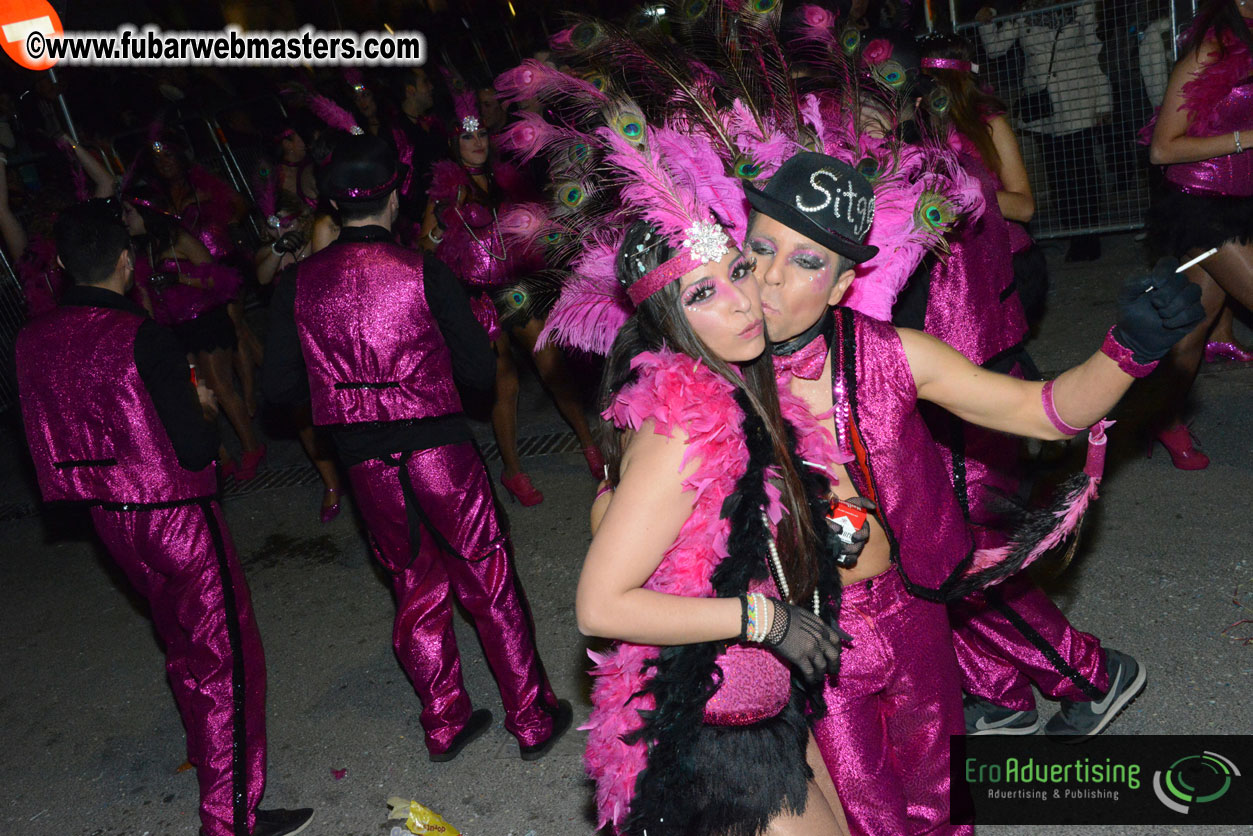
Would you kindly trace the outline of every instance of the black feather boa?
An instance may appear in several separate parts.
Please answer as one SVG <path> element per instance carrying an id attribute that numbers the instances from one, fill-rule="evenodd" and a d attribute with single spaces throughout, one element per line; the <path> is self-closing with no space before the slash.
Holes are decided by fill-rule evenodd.
<path id="1" fill-rule="evenodd" d="M 707 642 L 663 648 L 658 657 L 648 662 L 654 673 L 642 691 L 655 697 L 655 710 L 641 713 L 644 724 L 626 740 L 647 745 L 647 767 L 638 775 L 630 814 L 620 832 L 652 836 L 757 836 L 782 812 L 803 813 L 812 772 L 804 759 L 809 731 L 805 716 L 825 713 L 821 684 L 808 687 L 794 677 L 791 702 L 778 716 L 750 726 L 734 727 L 705 725 L 704 707 L 719 685 L 716 661 L 729 642 Z M 746 469 L 722 507 L 722 517 L 729 519 L 728 556 L 716 568 L 710 581 L 717 597 L 735 597 L 747 591 L 750 582 L 768 577 L 768 541 L 771 535 L 760 511 L 767 506 L 767 470 L 774 462 L 773 447 L 763 421 L 741 389 L 734 394 L 743 416 L 742 427 L 749 456 Z M 804 481 L 817 531 L 825 530 L 826 479 L 803 466 L 797 455 L 795 430 L 787 424 L 788 450 Z M 840 586 L 834 555 L 819 553 L 819 588 L 823 619 L 834 626 L 838 613 Z"/>

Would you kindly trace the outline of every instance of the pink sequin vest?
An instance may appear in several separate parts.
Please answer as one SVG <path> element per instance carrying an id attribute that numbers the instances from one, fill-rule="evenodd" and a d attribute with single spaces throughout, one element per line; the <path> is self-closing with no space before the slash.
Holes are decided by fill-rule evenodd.
<path id="1" fill-rule="evenodd" d="M 1007 223 L 997 208 L 995 180 L 977 155 L 961 154 L 961 163 L 981 184 L 986 206 L 983 216 L 972 223 L 967 223 L 949 236 L 950 256 L 937 260 L 931 271 L 930 293 L 925 318 L 925 331 L 952 346 L 977 365 L 1022 342 L 1028 330 L 1022 305 L 1014 289 L 1011 240 Z"/>
<path id="2" fill-rule="evenodd" d="M 851 412 L 850 439 L 855 459 L 845 467 L 858 492 L 879 504 L 879 518 L 890 541 L 892 555 L 911 593 L 933 599 L 944 595 L 944 585 L 959 575 L 972 553 L 973 543 L 943 460 L 917 408 L 915 381 L 895 327 L 847 309 L 837 309 L 837 325 L 832 367 L 843 375 Z"/>
<path id="3" fill-rule="evenodd" d="M 148 504 L 206 497 L 217 492 L 214 466 L 191 472 L 180 465 L 166 431 L 141 380 L 134 359 L 134 340 L 144 318 L 129 312 L 106 308 L 63 306 L 28 324 L 18 336 L 16 352 L 21 406 L 29 445 L 44 500 Z"/>
<path id="4" fill-rule="evenodd" d="M 453 381 L 451 357 L 426 302 L 423 278 L 423 255 L 391 243 L 335 243 L 298 265 L 296 277 L 295 319 L 309 377 L 314 422 L 319 425 L 419 419 L 457 413 L 463 409 Z"/>

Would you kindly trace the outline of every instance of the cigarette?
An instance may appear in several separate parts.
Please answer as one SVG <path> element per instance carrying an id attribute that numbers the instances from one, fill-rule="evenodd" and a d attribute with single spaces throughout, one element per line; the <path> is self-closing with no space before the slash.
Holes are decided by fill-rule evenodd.
<path id="1" fill-rule="evenodd" d="M 1176 271 L 1176 273 L 1181 273 L 1207 259 L 1218 252 L 1218 248 L 1212 248 L 1181 265 Z"/>

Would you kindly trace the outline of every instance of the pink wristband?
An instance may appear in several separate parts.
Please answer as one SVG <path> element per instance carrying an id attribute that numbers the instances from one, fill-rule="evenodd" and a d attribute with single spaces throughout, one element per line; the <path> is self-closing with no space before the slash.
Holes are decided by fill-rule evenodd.
<path id="1" fill-rule="evenodd" d="M 1086 428 L 1072 426 L 1060 417 L 1054 402 L 1053 393 L 1054 380 L 1045 383 L 1042 392 L 1042 404 L 1046 415 L 1055 428 L 1061 433 L 1068 436 L 1076 436 Z"/>
<path id="2" fill-rule="evenodd" d="M 1142 378 L 1148 376 L 1157 366 L 1157 360 L 1146 364 L 1137 362 L 1134 358 L 1130 349 L 1118 342 L 1113 335 L 1114 327 L 1111 327 L 1101 347 L 1100 351 L 1115 360 L 1122 371 L 1135 378 Z"/>
<path id="3" fill-rule="evenodd" d="M 616 487 L 612 484 L 606 484 L 599 487 L 594 498 L 597 500 L 607 493 L 613 492 Z"/>

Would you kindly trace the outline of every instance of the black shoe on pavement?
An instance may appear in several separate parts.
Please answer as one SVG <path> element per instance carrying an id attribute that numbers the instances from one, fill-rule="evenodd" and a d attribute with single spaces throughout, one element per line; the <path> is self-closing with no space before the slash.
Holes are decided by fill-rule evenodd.
<path id="1" fill-rule="evenodd" d="M 466 746 L 478 738 L 490 728 L 492 721 L 492 716 L 490 711 L 486 709 L 480 709 L 472 712 L 464 728 L 454 737 L 448 749 L 438 754 L 432 753 L 428 755 L 430 762 L 443 763 L 453 760 Z"/>
<path id="2" fill-rule="evenodd" d="M 254 811 L 255 823 L 251 836 L 293 836 L 305 830 L 311 822 L 314 816 L 314 810 L 310 808 L 290 809 L 275 808 L 268 810 L 258 809 Z"/>
<path id="3" fill-rule="evenodd" d="M 1045 725 L 1045 734 L 1060 742 L 1071 743 L 1080 743 L 1101 732 L 1143 689 L 1146 683 L 1145 669 L 1131 656 L 1115 650 L 1107 650 L 1107 668 L 1109 675 L 1109 689 L 1101 700 L 1078 702 L 1062 699 L 1059 712 Z"/>
<path id="4" fill-rule="evenodd" d="M 571 727 L 573 719 L 573 711 L 570 701 L 559 698 L 557 707 L 553 714 L 553 728 L 551 734 L 544 742 L 528 746 L 519 746 L 521 759 L 525 761 L 532 761 L 537 760 L 544 756 L 564 733 Z"/>

